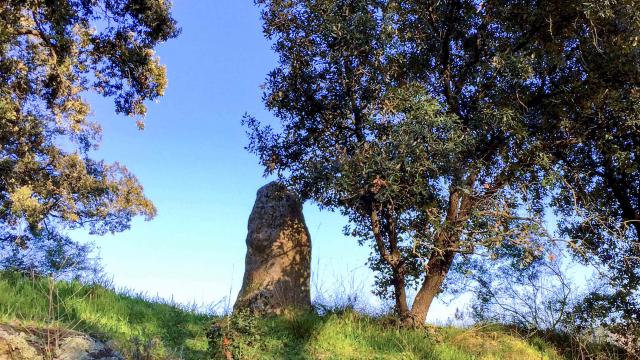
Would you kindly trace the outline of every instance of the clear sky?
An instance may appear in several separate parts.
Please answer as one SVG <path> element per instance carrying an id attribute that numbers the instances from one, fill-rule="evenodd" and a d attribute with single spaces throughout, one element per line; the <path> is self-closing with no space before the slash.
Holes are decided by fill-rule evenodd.
<path id="1" fill-rule="evenodd" d="M 102 124 L 104 131 L 102 145 L 93 157 L 122 163 L 136 174 L 159 211 L 157 217 L 149 222 L 134 220 L 131 230 L 111 236 L 91 237 L 81 232 L 71 233 L 76 240 L 93 240 L 98 245 L 105 269 L 117 285 L 183 302 L 212 303 L 231 293 L 234 299 L 241 284 L 244 264 L 246 227 L 257 189 L 268 182 L 255 157 L 243 148 L 247 143 L 245 131 L 240 122 L 243 114 L 248 112 L 263 121 L 275 121 L 262 104 L 260 86 L 269 71 L 277 65 L 276 58 L 263 34 L 258 9 L 251 0 L 216 0 L 200 1 L 174 0 L 173 12 L 182 29 L 181 36 L 160 46 L 157 51 L 168 70 L 169 85 L 165 95 L 158 103 L 150 104 L 145 131 L 138 131 L 134 120 L 114 115 L 112 101 L 91 97 L 95 118 Z M 321 212 L 309 201 L 303 208 L 313 243 L 313 278 L 327 290 L 341 283 L 348 287 L 364 287 L 364 296 L 370 296 L 371 273 L 364 265 L 369 253 L 368 247 L 359 247 L 354 239 L 341 235 L 345 220 L 337 214 Z M 432 309 L 430 319 L 445 319 L 453 310 L 439 304 Z"/>

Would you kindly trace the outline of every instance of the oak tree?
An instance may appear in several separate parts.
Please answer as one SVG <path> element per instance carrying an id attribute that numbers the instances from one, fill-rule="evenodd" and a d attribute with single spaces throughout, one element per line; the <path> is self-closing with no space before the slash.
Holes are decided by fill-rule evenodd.
<path id="1" fill-rule="evenodd" d="M 545 123 L 546 150 L 553 156 L 559 180 L 554 203 L 560 223 L 561 234 L 569 240 L 573 251 L 583 262 L 596 267 L 606 285 L 588 296 L 582 306 L 587 320 L 599 319 L 612 330 L 625 335 L 635 332 L 640 337 L 640 22 L 640 1 L 624 0 L 615 2 L 587 1 L 574 4 L 570 2 L 549 19 L 566 30 L 554 32 L 554 40 L 546 45 L 544 60 L 534 71 L 554 82 L 555 94 L 549 101 L 536 104 L 536 110 Z"/>
<path id="2" fill-rule="evenodd" d="M 156 99 L 162 95 L 167 83 L 165 69 L 153 51 L 156 45 L 179 34 L 176 22 L 171 16 L 169 2 L 161 0 L 7 0 L 0 3 L 0 244 L 5 253 L 28 248 L 32 242 L 62 239 L 58 230 L 84 227 L 94 234 L 123 231 L 128 228 L 133 217 L 142 215 L 149 219 L 155 215 L 155 206 L 145 197 L 142 187 L 134 175 L 119 163 L 110 164 L 90 157 L 90 151 L 98 146 L 101 130 L 98 123 L 90 119 L 91 108 L 85 98 L 92 92 L 114 99 L 116 113 L 132 116 L 142 128 L 146 101 Z"/>
<path id="3" fill-rule="evenodd" d="M 338 209 L 350 219 L 349 234 L 374 245 L 370 264 L 377 273 L 377 293 L 394 297 L 397 314 L 409 325 L 423 322 L 432 303 L 454 265 L 478 256 L 484 259 L 511 257 L 527 262 L 543 255 L 540 237 L 546 234 L 540 228 L 544 199 L 551 186 L 543 181 L 552 156 L 542 151 L 541 118 L 531 109 L 554 94 L 553 84 L 532 72 L 545 42 L 553 41 L 554 32 L 563 30 L 547 23 L 548 16 L 558 11 L 557 2 L 464 1 L 260 0 L 266 36 L 273 41 L 280 65 L 269 74 L 265 87 L 265 103 L 280 121 L 276 130 L 249 116 L 244 119 L 250 133 L 250 150 L 258 154 L 268 173 L 276 173 L 306 197 L 327 208 Z M 417 291 L 411 307 L 406 292 L 413 287 Z"/>

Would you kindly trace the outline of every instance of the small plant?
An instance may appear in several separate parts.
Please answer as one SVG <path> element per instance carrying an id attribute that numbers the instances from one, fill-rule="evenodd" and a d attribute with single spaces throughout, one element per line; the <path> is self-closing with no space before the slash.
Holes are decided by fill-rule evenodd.
<path id="1" fill-rule="evenodd" d="M 212 323 L 207 332 L 207 336 L 209 343 L 209 349 L 214 359 L 220 358 L 229 360 L 234 359 L 243 359 L 247 348 L 259 342 L 261 336 L 256 317 L 251 314 L 247 311 L 242 311 L 233 314 L 225 319 L 217 320 Z"/>
<path id="2" fill-rule="evenodd" d="M 152 339 L 147 339 L 147 340 L 136 337 L 132 338 L 132 347 L 131 360 L 150 360 L 157 359 L 154 354 L 154 350 L 158 347 L 157 341 Z"/>

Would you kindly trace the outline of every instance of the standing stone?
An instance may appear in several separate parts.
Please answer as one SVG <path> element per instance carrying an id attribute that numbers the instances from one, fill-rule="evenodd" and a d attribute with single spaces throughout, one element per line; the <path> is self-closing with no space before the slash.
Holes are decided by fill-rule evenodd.
<path id="1" fill-rule="evenodd" d="M 263 314 L 268 313 L 280 313 L 284 310 L 292 308 L 302 309 L 310 307 L 310 282 L 311 242 L 302 211 L 302 205 L 296 195 L 279 182 L 271 182 L 258 190 L 256 200 L 248 222 L 248 234 L 246 240 L 247 249 L 243 284 L 234 307 L 234 311 L 246 309 L 253 313 Z"/>

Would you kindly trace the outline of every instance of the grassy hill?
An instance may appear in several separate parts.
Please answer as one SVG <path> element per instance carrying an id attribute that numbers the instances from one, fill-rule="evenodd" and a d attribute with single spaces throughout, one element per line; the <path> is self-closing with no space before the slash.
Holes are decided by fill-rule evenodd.
<path id="1" fill-rule="evenodd" d="M 219 321 L 222 332 L 218 346 L 237 356 L 248 359 L 410 359 L 440 360 L 503 359 L 523 360 L 562 359 L 550 346 L 540 339 L 532 338 L 526 341 L 503 327 L 493 325 L 466 329 L 447 327 L 431 327 L 424 329 L 409 330 L 396 327 L 391 319 L 370 317 L 349 310 L 322 316 L 315 314 L 308 314 L 267 318 L 257 320 L 247 316 Z M 222 350 L 220 357 L 225 358 Z"/>
<path id="2" fill-rule="evenodd" d="M 47 279 L 29 279 L 17 274 L 4 272 L 0 274 L 0 322 L 33 327 L 64 328 L 85 332 L 102 340 L 109 341 L 130 359 L 134 353 L 148 351 L 156 358 L 207 359 L 207 340 L 204 332 L 212 317 L 185 310 L 168 302 L 150 301 L 141 295 L 117 293 L 111 289 L 98 285 L 87 286 L 77 282 L 58 282 L 53 284 Z"/>
<path id="3" fill-rule="evenodd" d="M 166 302 L 150 301 L 141 296 L 121 294 L 99 285 L 89 286 L 74 282 L 51 283 L 48 279 L 30 279 L 7 272 L 0 274 L 0 323 L 48 328 L 66 328 L 84 332 L 104 340 L 108 340 L 129 358 L 142 348 L 149 348 L 154 359 L 210 359 L 206 334 L 214 320 L 218 348 L 234 354 L 236 358 L 255 359 L 492 359 L 561 359 L 554 350 L 543 341 L 534 337 L 526 340 L 502 327 L 489 326 L 466 329 L 439 327 L 416 330 L 404 330 L 396 327 L 390 319 L 369 317 L 352 311 L 336 312 L 324 315 L 306 314 L 256 319 L 248 316 L 221 319 L 197 313 Z M 225 352 L 219 351 L 217 355 L 224 358 Z"/>

